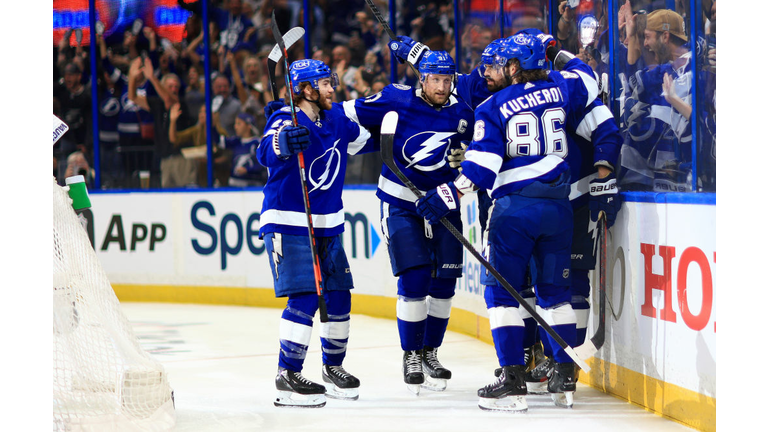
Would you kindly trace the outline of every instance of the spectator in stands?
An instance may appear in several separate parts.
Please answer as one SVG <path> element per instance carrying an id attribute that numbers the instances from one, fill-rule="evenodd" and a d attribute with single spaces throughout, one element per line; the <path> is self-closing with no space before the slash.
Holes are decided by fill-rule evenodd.
<path id="1" fill-rule="evenodd" d="M 218 74 L 212 82 L 212 91 L 214 95 L 212 102 L 212 111 L 219 113 L 221 125 L 226 132 L 227 137 L 235 135 L 234 126 L 235 119 L 241 108 L 241 104 L 239 100 L 232 95 L 232 87 L 228 78 L 222 74 Z"/>
<path id="2" fill-rule="evenodd" d="M 192 112 L 198 112 L 201 106 L 203 106 L 205 102 L 205 83 L 201 73 L 201 66 L 190 66 L 187 71 L 186 78 L 186 85 L 183 98 L 187 105 L 188 109 Z"/>
<path id="3" fill-rule="evenodd" d="M 154 75 L 154 71 L 151 61 L 144 61 L 140 56 L 131 63 L 129 74 L 128 98 L 138 106 L 150 112 L 154 120 L 156 150 L 160 160 L 161 184 L 163 188 L 182 187 L 195 183 L 196 178 L 196 164 L 192 161 L 185 159 L 182 155 L 179 148 L 174 146 L 169 139 L 170 115 L 170 108 L 175 103 L 180 103 L 181 116 L 177 121 L 177 127 L 184 129 L 190 126 L 192 122 L 187 114 L 188 110 L 184 101 L 179 101 L 180 79 L 174 74 L 168 74 L 159 79 Z M 142 96 L 137 94 L 136 85 L 142 75 L 148 80 L 156 91 L 159 96 Z"/>
<path id="4" fill-rule="evenodd" d="M 55 145 L 53 149 L 60 163 L 60 174 L 64 172 L 66 158 L 73 152 L 78 150 L 87 156 L 90 155 L 90 148 L 92 140 L 91 113 L 91 97 L 90 82 L 87 86 L 82 83 L 82 70 L 75 63 L 71 62 L 64 67 L 64 75 L 60 82 L 54 85 L 54 96 L 60 105 L 60 117 L 70 128 Z"/>
<path id="5" fill-rule="evenodd" d="M 206 147 L 207 141 L 206 106 L 201 106 L 198 112 L 197 123 L 183 130 L 178 129 L 177 122 L 182 113 L 180 104 L 177 103 L 171 106 L 169 132 L 169 140 L 174 147 L 180 149 L 190 147 Z M 229 173 L 231 157 L 229 152 L 222 149 L 216 145 L 225 132 L 220 126 L 218 113 L 213 113 L 212 131 L 213 135 L 211 139 L 214 162 L 214 186 L 226 185 Z M 197 185 L 205 187 L 207 183 L 207 159 L 197 159 L 193 161 L 196 165 L 195 173 Z"/>
<path id="6" fill-rule="evenodd" d="M 382 68 L 375 53 L 369 51 L 366 55 L 365 63 L 362 68 L 357 68 L 354 83 L 355 81 L 355 90 L 360 97 L 364 97 L 376 93 L 373 90 L 373 85 L 375 80 L 382 78 L 386 80 L 386 74 L 384 73 Z"/>
<path id="7" fill-rule="evenodd" d="M 351 65 L 352 56 L 348 47 L 344 45 L 339 45 L 332 49 L 332 62 L 329 66 L 337 74 L 340 81 L 340 85 L 337 89 L 337 102 L 358 98 L 358 94 L 355 88 L 355 74 L 358 68 Z"/>
<path id="8" fill-rule="evenodd" d="M 255 29 L 249 17 L 243 14 L 243 10 L 242 6 L 243 0 L 226 0 L 224 9 L 211 5 L 208 10 L 212 21 L 216 23 L 221 32 L 219 36 L 221 45 L 231 50 L 239 42 L 250 40 L 251 37 L 255 35 Z M 190 11 L 197 15 L 202 16 L 202 6 L 201 1 L 187 3 L 183 0 L 178 0 L 178 4 L 182 8 Z"/>
<path id="9" fill-rule="evenodd" d="M 64 175 L 65 179 L 72 176 L 79 175 L 83 175 L 89 188 L 93 186 L 94 172 L 84 154 L 80 151 L 75 151 L 68 156 L 66 160 L 66 169 Z"/>
<path id="10" fill-rule="evenodd" d="M 262 186 L 266 183 L 267 175 L 267 170 L 257 162 L 255 155 L 256 149 L 259 144 L 260 136 L 256 135 L 255 118 L 248 113 L 242 112 L 238 114 L 235 124 L 236 136 L 232 137 L 227 137 L 224 142 L 225 148 L 231 152 L 231 164 L 232 170 L 229 179 L 229 186 L 237 187 Z"/>
<path id="11" fill-rule="evenodd" d="M 236 91 L 237 97 L 241 104 L 241 111 L 247 112 L 253 116 L 260 115 L 263 117 L 263 109 L 268 101 L 265 98 L 265 89 L 268 89 L 269 84 L 265 74 L 261 74 L 261 61 L 255 56 L 249 56 L 244 62 L 244 77 L 241 78 L 239 73 L 233 74 L 233 81 Z M 227 57 L 230 68 L 236 68 L 235 61 L 233 53 L 229 53 Z"/>

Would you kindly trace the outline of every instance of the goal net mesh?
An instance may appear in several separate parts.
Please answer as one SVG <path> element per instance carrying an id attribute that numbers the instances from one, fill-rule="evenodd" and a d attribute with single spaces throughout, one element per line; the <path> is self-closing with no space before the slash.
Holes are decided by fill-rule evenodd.
<path id="1" fill-rule="evenodd" d="M 82 226 L 71 205 L 71 201 L 65 189 L 56 184 L 54 179 L 53 190 L 53 431 L 162 431 L 172 429 L 176 423 L 171 389 L 163 366 L 143 350 L 120 306 L 119 302 Z"/>

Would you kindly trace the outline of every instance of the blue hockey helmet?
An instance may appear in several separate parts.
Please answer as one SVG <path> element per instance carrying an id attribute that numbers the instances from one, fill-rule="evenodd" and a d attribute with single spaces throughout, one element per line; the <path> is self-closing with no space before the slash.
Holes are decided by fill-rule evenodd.
<path id="1" fill-rule="evenodd" d="M 484 50 L 481 55 L 482 63 L 488 66 L 492 65 L 494 62 L 495 54 L 502 44 L 504 39 L 503 38 L 497 39 L 491 42 Z"/>
<path id="2" fill-rule="evenodd" d="M 503 40 L 500 47 L 496 52 L 494 62 L 496 66 L 504 67 L 508 61 L 514 58 L 520 62 L 521 68 L 525 70 L 540 69 L 546 68 L 546 60 L 545 47 L 539 38 L 523 33 L 518 33 Z"/>
<path id="3" fill-rule="evenodd" d="M 293 86 L 293 93 L 300 93 L 300 82 L 309 82 L 313 89 L 319 90 L 319 80 L 326 78 L 331 78 L 331 86 L 335 89 L 339 82 L 338 75 L 334 72 L 322 61 L 311 59 L 301 59 L 293 62 L 289 67 L 290 75 Z"/>
<path id="4" fill-rule="evenodd" d="M 427 74 L 449 75 L 456 75 L 456 66 L 450 55 L 445 51 L 428 51 L 423 57 L 419 63 L 418 69 L 423 78 Z"/>

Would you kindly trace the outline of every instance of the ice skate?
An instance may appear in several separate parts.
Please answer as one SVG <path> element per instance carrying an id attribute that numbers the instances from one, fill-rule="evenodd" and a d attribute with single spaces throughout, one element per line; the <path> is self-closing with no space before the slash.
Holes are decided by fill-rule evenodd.
<path id="1" fill-rule="evenodd" d="M 323 407 L 326 403 L 325 390 L 324 386 L 311 381 L 301 375 L 301 373 L 292 371 L 279 367 L 275 381 L 277 390 L 277 396 L 273 405 L 280 407 L 293 407 L 316 408 Z"/>
<path id="2" fill-rule="evenodd" d="M 547 357 L 542 362 L 537 364 L 533 369 L 526 373 L 525 379 L 529 394 L 547 394 L 548 392 L 547 386 L 549 378 L 552 374 L 553 367 L 554 363 L 553 359 Z"/>
<path id="3" fill-rule="evenodd" d="M 335 366 L 323 365 L 322 372 L 322 377 L 324 382 L 328 383 L 326 387 L 326 396 L 336 399 L 349 400 L 357 400 L 359 397 L 359 390 L 360 382 L 357 378 L 350 374 L 341 366 Z"/>
<path id="4" fill-rule="evenodd" d="M 450 370 L 446 369 L 439 361 L 437 357 L 437 348 L 425 347 L 421 352 L 422 366 L 425 379 L 422 387 L 428 390 L 437 391 L 444 391 L 447 386 L 447 380 L 451 378 L 452 374 Z"/>
<path id="5" fill-rule="evenodd" d="M 525 365 L 502 366 L 499 376 L 495 382 L 484 387 L 478 390 L 479 402 L 478 404 L 481 409 L 488 410 L 503 411 L 526 412 L 528 408 L 526 398 L 527 390 L 524 379 L 525 375 Z"/>
<path id="6" fill-rule="evenodd" d="M 548 390 L 552 396 L 555 405 L 566 408 L 571 408 L 573 405 L 573 395 L 576 389 L 575 372 L 575 367 L 574 363 L 569 362 L 567 363 L 555 363 L 552 374 L 548 382 Z"/>
<path id="7" fill-rule="evenodd" d="M 406 383 L 408 390 L 417 395 L 419 395 L 421 385 L 425 382 L 424 375 L 422 368 L 421 351 L 405 351 L 403 357 L 403 366 L 404 382 Z"/>

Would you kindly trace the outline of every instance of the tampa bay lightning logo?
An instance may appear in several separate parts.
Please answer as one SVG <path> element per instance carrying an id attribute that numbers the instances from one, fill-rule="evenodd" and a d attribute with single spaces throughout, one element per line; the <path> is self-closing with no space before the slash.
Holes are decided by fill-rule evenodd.
<path id="1" fill-rule="evenodd" d="M 310 63 L 308 60 L 300 60 L 295 62 L 294 62 L 291 69 L 296 70 L 304 69 L 308 67 L 309 67 Z"/>
<path id="2" fill-rule="evenodd" d="M 336 140 L 332 146 L 310 164 L 308 172 L 308 180 L 312 187 L 309 193 L 318 189 L 323 190 L 329 189 L 334 183 L 340 171 L 341 163 L 341 153 L 337 147 L 340 140 Z"/>
<path id="3" fill-rule="evenodd" d="M 450 138 L 457 132 L 439 132 L 427 131 L 411 136 L 405 143 L 402 148 L 402 156 L 407 164 L 407 168 L 415 168 L 422 171 L 434 171 L 440 168 L 446 164 L 446 156 L 449 148 Z"/>

